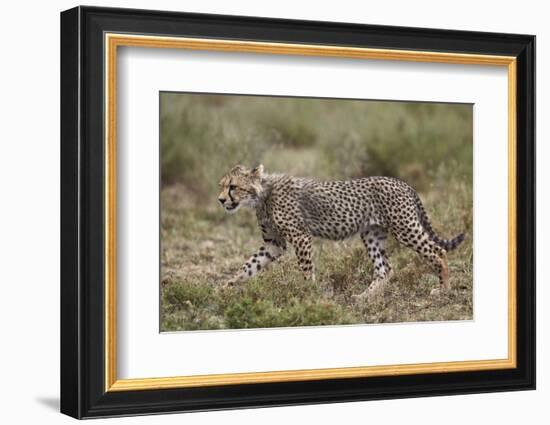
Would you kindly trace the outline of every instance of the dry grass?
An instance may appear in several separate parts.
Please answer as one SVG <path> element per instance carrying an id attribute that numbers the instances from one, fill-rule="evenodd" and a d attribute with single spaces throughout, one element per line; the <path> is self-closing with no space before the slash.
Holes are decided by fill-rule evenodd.
<path id="1" fill-rule="evenodd" d="M 464 106 L 369 102 L 313 101 L 281 99 L 276 104 L 268 98 L 203 97 L 169 94 L 162 98 L 162 159 L 163 185 L 161 193 L 161 329 L 165 331 L 236 328 L 249 328 L 472 319 L 472 257 L 471 110 Z M 292 251 L 260 275 L 234 288 L 225 290 L 220 287 L 262 243 L 252 210 L 241 210 L 235 215 L 227 215 L 216 204 L 216 180 L 236 162 L 254 163 L 261 161 L 266 164 L 267 170 L 322 177 L 343 178 L 377 174 L 399 176 L 417 187 L 434 227 L 442 237 L 450 237 L 465 230 L 468 239 L 456 250 L 449 254 L 451 292 L 432 298 L 429 291 L 437 284 L 437 278 L 416 253 L 390 239 L 389 254 L 395 273 L 381 295 L 373 300 L 354 303 L 351 296 L 362 292 L 371 280 L 372 266 L 359 239 L 355 238 L 343 242 L 315 241 L 316 282 L 303 281 Z M 330 125 L 328 118 L 335 119 L 337 124 Z"/>
<path id="2" fill-rule="evenodd" d="M 162 331 L 206 329 L 274 327 L 335 324 L 401 322 L 435 320 L 463 320 L 472 318 L 472 253 L 471 238 L 467 239 L 457 250 L 449 254 L 452 291 L 436 298 L 428 294 L 437 284 L 437 278 L 414 251 L 400 246 L 390 238 L 389 250 L 395 273 L 381 296 L 369 301 L 354 304 L 352 296 L 364 290 L 371 278 L 372 266 L 359 239 L 355 238 L 343 242 L 315 241 L 315 258 L 317 266 L 317 279 L 315 283 L 304 281 L 297 267 L 293 252 L 289 253 L 263 273 L 235 288 L 224 290 L 220 287 L 261 244 L 260 232 L 254 225 L 254 217 L 251 211 L 241 210 L 238 214 L 230 216 L 215 208 L 211 209 L 196 208 L 192 195 L 183 185 L 172 185 L 162 191 Z M 454 226 L 441 226 L 441 219 L 436 222 L 436 228 L 446 235 L 454 234 L 468 225 L 460 207 L 447 204 L 434 207 L 437 197 L 433 195 L 426 200 L 428 211 L 441 210 Z M 466 202 L 469 196 L 464 188 L 455 192 L 455 203 Z"/>

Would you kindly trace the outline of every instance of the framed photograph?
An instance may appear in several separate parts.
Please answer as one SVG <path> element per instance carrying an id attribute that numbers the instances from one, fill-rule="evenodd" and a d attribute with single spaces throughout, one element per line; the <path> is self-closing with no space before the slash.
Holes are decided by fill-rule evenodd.
<path id="1" fill-rule="evenodd" d="M 535 243 L 534 36 L 121 9 L 78 7 L 61 13 L 61 250 L 61 412 L 79 418 L 535 389 Z"/>

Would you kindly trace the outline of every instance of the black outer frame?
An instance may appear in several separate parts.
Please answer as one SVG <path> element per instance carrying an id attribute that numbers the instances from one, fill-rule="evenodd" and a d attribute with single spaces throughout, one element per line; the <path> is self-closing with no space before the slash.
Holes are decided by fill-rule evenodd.
<path id="1" fill-rule="evenodd" d="M 535 389 L 535 36 L 523 35 L 396 27 L 138 10 L 86 7 L 78 7 L 61 13 L 61 412 L 77 418 L 84 418 L 155 413 L 318 403 Z M 327 45 L 517 56 L 517 368 L 508 370 L 445 373 L 278 383 L 250 384 L 196 388 L 115 392 L 104 392 L 104 145 L 104 50 L 103 37 L 105 32 L 112 32 Z"/>

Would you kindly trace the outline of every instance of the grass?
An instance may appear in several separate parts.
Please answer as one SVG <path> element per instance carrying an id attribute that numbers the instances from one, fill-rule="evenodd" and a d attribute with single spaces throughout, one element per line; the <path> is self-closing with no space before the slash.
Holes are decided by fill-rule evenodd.
<path id="1" fill-rule="evenodd" d="M 162 179 L 161 200 L 161 331 L 250 328 L 472 319 L 472 115 L 470 106 L 388 102 L 370 102 L 227 96 L 161 94 Z M 352 295 L 362 292 L 371 280 L 372 266 L 359 239 L 355 238 L 343 242 L 315 241 L 316 282 L 303 281 L 292 250 L 259 276 L 225 291 L 221 286 L 262 243 L 253 211 L 243 210 L 228 216 L 216 205 L 217 181 L 235 163 L 253 165 L 262 161 L 268 171 L 329 178 L 346 178 L 370 175 L 390 175 L 402 178 L 417 188 L 436 231 L 446 238 L 465 231 L 468 239 L 456 250 L 449 254 L 451 292 L 431 298 L 429 292 L 437 283 L 437 278 L 416 253 L 390 239 L 389 254 L 395 273 L 381 296 L 369 301 L 353 303 Z"/>

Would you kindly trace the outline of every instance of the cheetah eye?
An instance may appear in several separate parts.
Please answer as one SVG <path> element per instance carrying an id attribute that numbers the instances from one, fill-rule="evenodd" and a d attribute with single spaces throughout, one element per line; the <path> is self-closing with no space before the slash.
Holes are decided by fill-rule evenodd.
<path id="1" fill-rule="evenodd" d="M 236 186 L 234 185 L 230 185 L 229 188 L 230 191 L 232 191 L 236 189 Z"/>

